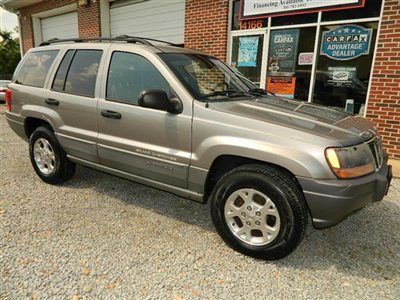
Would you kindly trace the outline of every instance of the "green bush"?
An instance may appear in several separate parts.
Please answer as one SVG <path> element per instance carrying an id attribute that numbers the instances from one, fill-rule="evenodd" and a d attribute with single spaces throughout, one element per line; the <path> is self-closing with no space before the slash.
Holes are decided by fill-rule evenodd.
<path id="1" fill-rule="evenodd" d="M 0 74 L 11 74 L 13 73 L 21 58 L 19 43 L 19 39 L 12 39 L 12 32 L 8 31 L 0 31 Z"/>

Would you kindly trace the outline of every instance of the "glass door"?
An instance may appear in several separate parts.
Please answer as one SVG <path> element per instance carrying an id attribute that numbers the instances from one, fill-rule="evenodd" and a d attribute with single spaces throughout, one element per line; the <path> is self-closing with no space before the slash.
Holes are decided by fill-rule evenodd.
<path id="1" fill-rule="evenodd" d="M 231 50 L 230 63 L 231 67 L 242 73 L 247 78 L 256 84 L 261 87 L 266 78 L 262 76 L 262 71 L 265 66 L 264 58 L 265 50 L 264 52 L 265 42 L 265 30 L 259 30 L 255 31 L 250 31 L 232 33 L 231 42 Z"/>

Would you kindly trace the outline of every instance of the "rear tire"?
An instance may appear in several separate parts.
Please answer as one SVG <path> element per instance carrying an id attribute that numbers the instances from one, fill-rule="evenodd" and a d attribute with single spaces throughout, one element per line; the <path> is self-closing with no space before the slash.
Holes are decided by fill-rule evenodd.
<path id="1" fill-rule="evenodd" d="M 247 255 L 268 260 L 275 260 L 283 258 L 295 250 L 304 237 L 308 221 L 308 213 L 302 191 L 294 178 L 285 172 L 272 166 L 256 165 L 246 165 L 235 169 L 223 176 L 217 183 L 213 191 L 211 199 L 211 213 L 213 222 L 222 239 L 233 249 Z"/>
<path id="2" fill-rule="evenodd" d="M 41 126 L 35 129 L 30 138 L 29 148 L 30 158 L 33 167 L 38 176 L 45 182 L 51 184 L 60 184 L 72 178 L 76 170 L 76 166 L 73 162 L 69 161 L 65 152 L 61 147 L 56 138 L 52 130 L 46 126 Z"/>

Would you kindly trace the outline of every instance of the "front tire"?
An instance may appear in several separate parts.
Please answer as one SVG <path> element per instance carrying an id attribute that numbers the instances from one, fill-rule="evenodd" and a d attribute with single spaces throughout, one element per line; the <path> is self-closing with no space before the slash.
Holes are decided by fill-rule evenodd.
<path id="1" fill-rule="evenodd" d="M 211 213 L 213 222 L 219 234 L 228 245 L 235 250 L 247 255 L 268 260 L 275 260 L 283 258 L 295 250 L 304 237 L 308 221 L 308 214 L 304 197 L 298 184 L 289 174 L 275 167 L 260 165 L 246 165 L 235 169 L 223 176 L 217 183 L 211 196 Z"/>
<path id="2" fill-rule="evenodd" d="M 35 129 L 30 138 L 29 148 L 30 158 L 33 167 L 38 176 L 45 182 L 51 184 L 60 184 L 72 178 L 75 172 L 76 167 L 75 164 L 68 160 L 67 155 L 58 142 L 52 130 L 46 126 L 41 126 Z"/>

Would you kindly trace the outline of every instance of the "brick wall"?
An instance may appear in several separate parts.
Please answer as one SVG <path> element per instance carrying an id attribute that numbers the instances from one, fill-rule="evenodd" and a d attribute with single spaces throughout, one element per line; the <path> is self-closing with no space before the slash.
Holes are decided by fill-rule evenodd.
<path id="1" fill-rule="evenodd" d="M 22 38 L 23 42 L 23 51 L 25 52 L 34 46 L 34 38 L 32 20 L 32 14 L 34 14 L 48 10 L 58 8 L 73 3 L 77 3 L 77 0 L 47 0 L 45 1 L 22 8 L 20 17 Z M 93 1 L 87 6 L 77 7 L 79 36 L 82 37 L 93 37 L 101 35 L 100 24 L 100 5 L 99 1 Z"/>
<path id="2" fill-rule="evenodd" d="M 91 3 L 87 6 L 78 7 L 77 14 L 78 12 L 78 21 L 79 37 L 96 37 L 101 36 L 101 32 L 100 9 L 100 1 L 96 1 L 95 3 Z"/>
<path id="3" fill-rule="evenodd" d="M 378 127 L 382 135 L 384 144 L 390 158 L 396 159 L 400 159 L 400 1 L 385 0 L 385 5 L 378 45 L 375 65 L 373 71 L 373 76 L 371 84 L 371 90 L 367 110 L 367 117 L 371 119 Z"/>
<path id="4" fill-rule="evenodd" d="M 228 29 L 229 1 L 227 0 L 186 0 L 185 19 L 185 47 L 197 49 L 216 56 L 222 60 L 226 60 Z"/>

